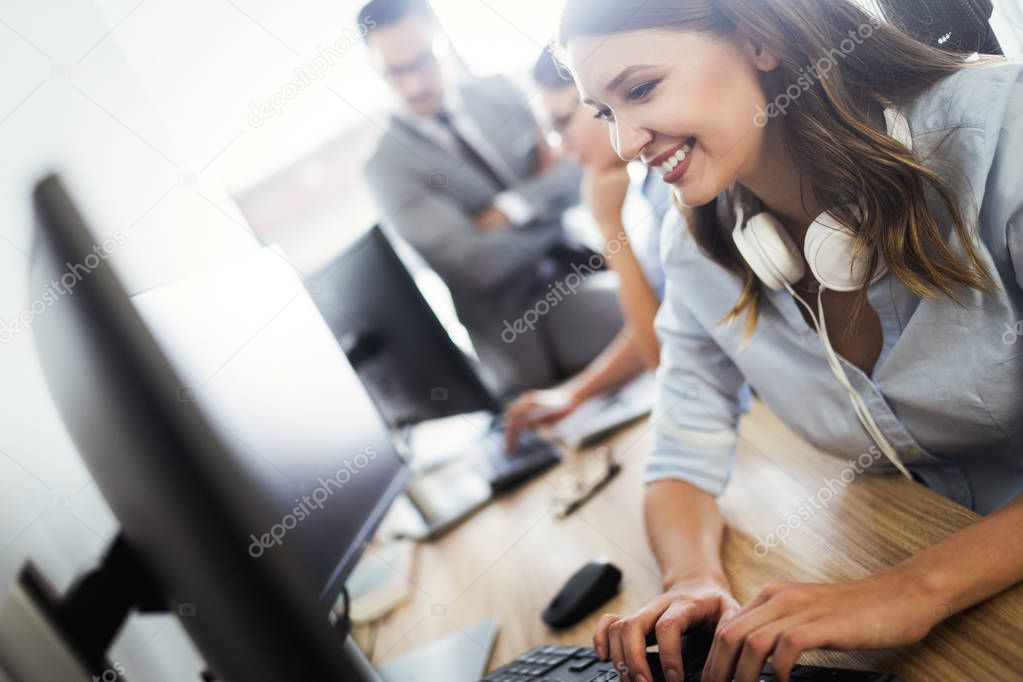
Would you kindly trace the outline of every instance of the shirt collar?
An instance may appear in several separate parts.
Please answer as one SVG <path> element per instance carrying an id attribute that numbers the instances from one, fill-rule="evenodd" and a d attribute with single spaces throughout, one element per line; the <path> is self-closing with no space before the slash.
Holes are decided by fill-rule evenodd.
<path id="1" fill-rule="evenodd" d="M 459 86 L 450 86 L 445 91 L 444 96 L 445 112 L 454 120 L 464 113 L 464 101 Z M 434 129 L 436 122 L 433 117 L 422 116 L 415 113 L 403 106 L 394 114 L 402 121 L 421 131 Z"/>

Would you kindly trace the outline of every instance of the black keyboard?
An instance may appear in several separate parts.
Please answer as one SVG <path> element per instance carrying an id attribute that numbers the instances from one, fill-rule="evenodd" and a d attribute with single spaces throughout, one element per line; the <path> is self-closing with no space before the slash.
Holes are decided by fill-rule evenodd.
<path id="1" fill-rule="evenodd" d="M 610 661 L 604 662 L 598 660 L 593 649 L 589 647 L 542 645 L 529 651 L 518 658 L 483 678 L 481 682 L 523 682 L 527 681 L 598 682 L 619 679 Z"/>
<path id="2" fill-rule="evenodd" d="M 593 649 L 589 647 L 543 645 L 535 648 L 483 678 L 479 682 L 608 682 L 620 679 L 611 661 L 599 661 Z M 790 675 L 791 682 L 900 682 L 896 676 L 890 674 L 821 667 L 796 665 Z M 687 643 L 684 639 L 683 654 L 686 682 L 700 682 L 709 646 L 703 646 L 709 638 L 698 637 L 699 642 Z M 659 655 L 652 651 L 647 657 L 653 677 L 653 682 L 665 682 L 660 666 Z M 764 668 L 757 682 L 773 682 L 775 678 L 768 663 Z"/>
<path id="3" fill-rule="evenodd" d="M 503 448 L 504 432 L 500 427 L 494 427 L 484 442 L 486 463 L 489 470 L 486 474 L 492 490 L 497 493 L 507 490 L 547 468 L 560 462 L 560 456 L 556 447 L 551 443 L 529 431 L 521 432 L 516 448 L 509 452 Z"/>

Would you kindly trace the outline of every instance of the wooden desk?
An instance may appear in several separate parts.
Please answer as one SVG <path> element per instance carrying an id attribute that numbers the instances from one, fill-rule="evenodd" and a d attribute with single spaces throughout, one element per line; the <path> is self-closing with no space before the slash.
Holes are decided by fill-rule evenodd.
<path id="1" fill-rule="evenodd" d="M 624 464 L 624 471 L 598 496 L 565 520 L 556 518 L 551 508 L 556 484 L 577 455 L 569 456 L 561 467 L 496 502 L 435 543 L 420 546 L 412 579 L 415 586 L 412 599 L 376 626 L 356 632 L 356 638 L 377 664 L 494 616 L 502 624 L 489 669 L 498 667 L 539 643 L 590 644 L 594 625 L 603 612 L 632 613 L 660 591 L 660 575 L 646 540 L 641 518 L 642 470 L 652 437 L 645 421 L 618 434 L 610 441 Z M 860 578 L 894 563 L 977 520 L 975 514 L 902 477 L 861 474 L 844 487 L 839 479 L 849 463 L 820 453 L 793 434 L 761 404 L 757 404 L 741 425 L 736 471 L 721 504 L 729 525 L 724 546 L 724 564 L 737 599 L 743 604 L 771 580 L 830 582 Z M 920 644 L 900 650 L 849 653 L 813 652 L 800 662 L 895 672 L 908 682 L 944 680 L 1017 680 L 1023 678 L 1023 585 L 942 623 Z M 550 632 L 540 619 L 541 610 L 567 577 L 589 560 L 600 555 L 608 557 L 625 572 L 621 593 L 586 621 L 565 632 Z M 784 542 L 767 551 L 756 542 L 787 523 L 795 527 Z M 809 495 L 817 495 L 819 509 L 804 520 L 797 513 Z M 833 479 L 834 496 L 825 503 L 827 479 Z"/>

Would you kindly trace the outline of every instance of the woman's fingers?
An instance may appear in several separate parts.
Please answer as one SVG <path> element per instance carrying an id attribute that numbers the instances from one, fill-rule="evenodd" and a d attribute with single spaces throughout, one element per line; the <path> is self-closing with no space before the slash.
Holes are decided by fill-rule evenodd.
<path id="1" fill-rule="evenodd" d="M 728 621 L 722 621 L 717 628 L 704 672 L 704 680 L 711 682 L 731 680 L 740 655 L 749 635 L 762 626 L 784 615 L 782 602 L 778 599 L 770 599 L 752 610 L 743 609 Z"/>
<path id="2" fill-rule="evenodd" d="M 736 613 L 734 617 L 718 626 L 703 678 L 709 682 L 720 680 L 756 680 L 764 664 L 786 632 L 814 618 L 812 611 L 815 591 L 813 586 L 776 583 L 766 587 L 751 603 Z"/>
<path id="3" fill-rule="evenodd" d="M 518 439 L 518 434 L 529 425 L 529 415 L 537 405 L 531 393 L 527 393 L 516 400 L 507 407 L 504 416 L 505 444 L 507 450 L 514 449 Z"/>
<path id="4" fill-rule="evenodd" d="M 609 628 L 609 639 L 611 659 L 615 669 L 623 680 L 628 682 L 638 680 L 637 675 L 645 674 L 644 679 L 649 682 L 651 675 L 646 664 L 646 633 L 649 628 L 643 628 L 643 617 L 644 611 L 655 614 L 650 619 L 652 625 L 663 606 L 654 611 L 649 611 L 649 607 L 632 616 L 620 618 L 612 623 Z"/>
<path id="5" fill-rule="evenodd" d="M 734 673 L 735 679 L 739 682 L 758 679 L 764 665 L 775 649 L 779 640 L 783 634 L 792 629 L 799 626 L 806 620 L 804 616 L 796 615 L 767 623 L 751 632 L 747 637 L 743 645 Z"/>
<path id="6" fill-rule="evenodd" d="M 625 662 L 623 636 L 623 623 L 624 619 L 620 618 L 612 623 L 609 628 L 609 654 L 615 670 L 619 672 L 620 676 L 625 682 L 629 682 L 628 669 Z"/>
<path id="7" fill-rule="evenodd" d="M 674 589 L 654 599 L 632 616 L 620 616 L 616 614 L 606 614 L 598 621 L 593 640 L 599 658 L 603 660 L 609 657 L 622 680 L 629 682 L 653 682 L 653 676 L 647 661 L 647 645 L 656 641 L 659 646 L 662 666 L 667 680 L 683 680 L 682 634 L 697 624 L 707 624 L 736 611 L 738 605 L 727 590 L 718 588 L 707 589 L 707 585 L 695 584 L 696 596 L 687 595 L 685 589 Z"/>
<path id="8" fill-rule="evenodd" d="M 512 421 L 521 420 L 535 407 L 536 403 L 535 399 L 531 394 L 527 393 L 515 400 L 506 407 L 505 414 L 505 419 L 506 423 Z"/>
<path id="9" fill-rule="evenodd" d="M 653 678 L 647 662 L 646 649 L 646 634 L 653 628 L 653 622 L 648 622 L 638 613 L 636 617 L 627 619 L 622 631 L 625 668 L 632 680 L 637 681 L 651 682 Z"/>
<path id="10" fill-rule="evenodd" d="M 812 649 L 823 648 L 827 646 L 831 637 L 827 624 L 820 621 L 814 621 L 793 626 L 786 629 L 779 636 L 771 658 L 772 668 L 777 679 L 781 682 L 788 682 L 789 676 L 797 660 L 801 654 Z"/>
<path id="11" fill-rule="evenodd" d="M 682 634 L 694 624 L 694 609 L 692 604 L 675 602 L 663 613 L 654 626 L 662 668 L 666 678 L 672 680 L 670 672 L 675 671 L 678 680 L 683 679 L 684 662 L 682 658 Z"/>
<path id="12" fill-rule="evenodd" d="M 605 613 L 600 619 L 597 624 L 594 635 L 593 640 L 594 647 L 598 657 L 602 660 L 606 660 L 609 654 L 609 629 L 612 623 L 621 618 L 618 614 Z"/>
<path id="13" fill-rule="evenodd" d="M 646 651 L 647 645 L 647 635 L 655 633 L 655 625 L 667 610 L 675 603 L 669 595 L 663 595 L 651 602 L 633 616 L 620 619 L 610 627 L 612 643 L 617 636 L 620 657 L 616 658 L 612 656 L 617 669 L 624 679 L 634 681 L 642 679 L 646 682 L 652 682 L 653 677 L 648 665 Z"/>

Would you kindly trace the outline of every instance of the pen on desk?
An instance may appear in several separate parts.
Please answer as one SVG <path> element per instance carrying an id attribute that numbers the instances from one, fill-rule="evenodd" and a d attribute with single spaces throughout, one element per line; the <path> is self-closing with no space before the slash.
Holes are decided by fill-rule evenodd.
<path id="1" fill-rule="evenodd" d="M 621 470 L 621 465 L 613 460 L 613 452 L 608 448 L 605 455 L 607 458 L 607 468 L 601 478 L 559 510 L 558 516 L 562 518 L 566 517 L 582 506 L 611 481 Z"/>
<path id="2" fill-rule="evenodd" d="M 609 468 L 606 475 L 601 480 L 582 495 L 571 502 L 560 515 L 563 517 L 567 516 L 576 510 L 588 501 L 608 483 L 620 472 L 621 465 L 614 463 Z"/>

